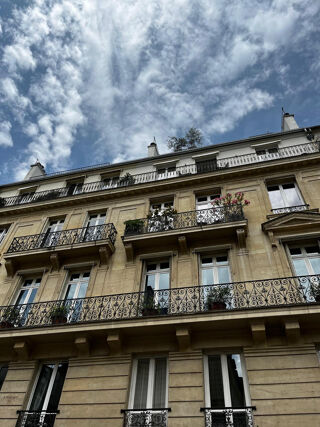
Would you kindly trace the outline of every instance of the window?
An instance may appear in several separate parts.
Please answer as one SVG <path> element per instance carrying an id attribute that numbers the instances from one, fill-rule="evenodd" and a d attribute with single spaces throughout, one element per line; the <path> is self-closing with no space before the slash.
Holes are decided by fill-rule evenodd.
<path id="1" fill-rule="evenodd" d="M 16 314 L 16 321 L 20 326 L 26 324 L 27 322 L 28 315 L 31 309 L 31 304 L 33 303 L 41 282 L 41 276 L 36 278 L 29 278 L 25 279 L 17 297 L 15 304 L 15 306 L 18 306 L 18 311 Z"/>
<path id="2" fill-rule="evenodd" d="M 274 148 L 256 149 L 256 154 L 259 156 L 261 156 L 266 159 L 270 158 L 277 157 L 279 156 L 279 152 L 277 147 L 272 147 Z"/>
<path id="3" fill-rule="evenodd" d="M 160 261 L 150 261 L 146 262 L 145 269 L 144 285 L 145 293 L 143 304 L 142 313 L 144 315 L 167 314 L 168 310 L 168 305 L 169 295 L 167 291 L 170 287 L 170 265 L 169 260 L 162 260 Z"/>
<path id="4" fill-rule="evenodd" d="M 156 357 L 154 358 L 142 358 L 134 360 L 132 377 L 131 390 L 129 404 L 129 409 L 149 409 L 156 408 L 158 409 L 167 407 L 167 359 L 164 357 Z M 136 425 L 133 421 L 132 425 Z"/>
<path id="5" fill-rule="evenodd" d="M 0 244 L 2 243 L 8 231 L 8 228 L 10 227 L 6 226 L 0 226 Z"/>
<path id="6" fill-rule="evenodd" d="M 24 419 L 20 425 L 24 426 L 32 425 L 51 427 L 53 426 L 55 417 L 63 387 L 68 367 L 68 363 L 59 363 L 55 364 L 44 364 L 41 368 L 30 400 L 28 409 L 24 414 Z"/>
<path id="7" fill-rule="evenodd" d="M 153 212 L 160 212 L 165 210 L 169 208 L 173 208 L 174 202 L 173 204 L 173 200 L 170 200 L 168 201 L 153 203 L 150 205 L 150 211 Z"/>
<path id="8" fill-rule="evenodd" d="M 197 196 L 196 199 L 196 209 L 199 210 L 205 209 L 209 209 L 214 207 L 212 204 L 213 200 L 220 198 L 220 194 L 212 194 L 210 195 L 205 195 Z"/>
<path id="9" fill-rule="evenodd" d="M 83 180 L 78 180 L 80 181 L 68 182 L 67 183 L 67 195 L 70 195 L 81 194 L 83 190 L 83 186 L 84 184 Z"/>
<path id="10" fill-rule="evenodd" d="M 250 425 L 247 420 L 250 415 L 245 408 L 251 405 L 243 358 L 241 354 L 221 354 L 219 355 L 209 355 L 204 357 L 205 393 L 206 408 L 209 408 L 210 416 L 210 424 L 205 424 L 211 427 L 229 425 L 235 427 L 240 427 Z M 231 412 L 226 412 L 223 408 L 234 408 Z"/>
<path id="11" fill-rule="evenodd" d="M 197 174 L 198 173 L 205 173 L 215 171 L 217 168 L 217 160 L 216 158 L 212 158 L 210 159 L 209 159 L 201 161 L 196 161 Z"/>
<path id="12" fill-rule="evenodd" d="M 106 212 L 101 213 L 91 214 L 88 219 L 87 224 L 87 229 L 85 233 L 84 240 L 87 241 L 92 241 L 97 240 L 102 238 L 104 234 L 102 225 L 104 225 L 106 220 Z"/>
<path id="13" fill-rule="evenodd" d="M 61 219 L 50 220 L 47 226 L 47 227 L 43 241 L 43 246 L 47 247 L 51 246 L 55 246 L 59 240 L 60 236 L 58 232 L 62 230 L 64 223 L 64 219 L 65 218 Z"/>
<path id="14" fill-rule="evenodd" d="M 228 258 L 228 254 L 223 254 L 215 256 L 202 255 L 200 259 L 200 272 L 201 284 L 205 286 L 207 285 L 229 283 L 230 281 L 230 271 Z"/>
<path id="15" fill-rule="evenodd" d="M 68 282 L 65 297 L 66 305 L 68 309 L 68 322 L 74 322 L 78 321 L 80 316 L 83 303 L 83 298 L 85 298 L 90 277 L 90 271 L 86 271 L 82 272 L 72 273 Z"/>
<path id="16" fill-rule="evenodd" d="M 158 168 L 157 171 L 157 179 L 163 179 L 167 178 L 174 177 L 177 175 L 176 171 L 176 167 L 174 166 L 170 167 Z"/>
<path id="17" fill-rule="evenodd" d="M 32 199 L 34 195 L 37 188 L 38 187 L 34 187 L 32 188 L 24 189 L 20 190 L 19 199 L 19 204 L 29 203 Z"/>
<path id="18" fill-rule="evenodd" d="M 6 365 L 0 365 L 0 391 L 5 380 L 8 370 L 8 366 Z"/>
<path id="19" fill-rule="evenodd" d="M 118 182 L 119 180 L 119 176 L 114 176 L 112 177 L 106 177 L 102 179 L 102 189 L 113 188 L 117 187 Z"/>
<path id="20" fill-rule="evenodd" d="M 278 214 L 277 209 L 281 212 L 286 211 L 280 208 L 294 207 L 304 205 L 304 202 L 296 184 L 296 183 L 292 182 L 288 183 L 276 185 L 268 185 L 267 188 L 273 212 Z"/>
<path id="21" fill-rule="evenodd" d="M 308 244 L 299 246 L 289 246 L 289 251 L 292 262 L 297 276 L 312 275 L 320 275 L 320 251 L 318 242 Z"/>

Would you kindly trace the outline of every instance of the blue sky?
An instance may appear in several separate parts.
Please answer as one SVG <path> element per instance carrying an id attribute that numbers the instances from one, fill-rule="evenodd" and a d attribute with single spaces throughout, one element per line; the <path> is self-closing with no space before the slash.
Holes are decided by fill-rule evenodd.
<path id="1" fill-rule="evenodd" d="M 1 79 L 0 84 L 0 155 L 1 161 L 0 184 L 23 178 L 31 163 L 38 158 L 45 166 L 48 172 L 104 162 L 117 162 L 146 156 L 146 146 L 156 137 L 161 153 L 167 152 L 166 141 L 169 136 L 181 136 L 192 126 L 202 130 L 205 144 L 212 144 L 280 130 L 281 107 L 294 114 L 300 127 L 320 124 L 319 76 L 320 72 L 320 2 L 312 0 L 174 0 L 0 0 Z"/>

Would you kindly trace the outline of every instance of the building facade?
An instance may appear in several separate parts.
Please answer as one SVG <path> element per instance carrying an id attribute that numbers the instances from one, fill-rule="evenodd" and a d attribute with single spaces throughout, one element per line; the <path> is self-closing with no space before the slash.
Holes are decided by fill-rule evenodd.
<path id="1" fill-rule="evenodd" d="M 254 426 L 258 427 L 320 425 L 320 374 L 319 355 L 320 333 L 320 174 L 319 127 L 299 129 L 291 115 L 284 114 L 282 132 L 160 156 L 155 143 L 149 145 L 147 158 L 120 164 L 106 165 L 47 175 L 40 164 L 33 165 L 24 181 L 0 186 L 0 427 L 40 426 L 71 427 L 122 426 L 187 427 Z"/>

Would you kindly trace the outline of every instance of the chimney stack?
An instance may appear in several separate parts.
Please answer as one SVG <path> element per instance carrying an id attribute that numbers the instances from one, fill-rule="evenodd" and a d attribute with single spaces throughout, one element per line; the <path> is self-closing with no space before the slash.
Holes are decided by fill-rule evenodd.
<path id="1" fill-rule="evenodd" d="M 159 154 L 156 142 L 155 143 L 155 139 L 148 147 L 148 157 L 154 157 L 159 156 Z"/>
<path id="2" fill-rule="evenodd" d="M 299 129 L 299 127 L 294 117 L 294 114 L 284 113 L 283 111 L 282 118 L 281 131 L 287 131 L 295 129 Z"/>
<path id="3" fill-rule="evenodd" d="M 25 177 L 24 180 L 29 180 L 38 177 L 45 176 L 46 174 L 44 167 L 37 159 L 36 163 L 31 165 L 29 171 Z"/>

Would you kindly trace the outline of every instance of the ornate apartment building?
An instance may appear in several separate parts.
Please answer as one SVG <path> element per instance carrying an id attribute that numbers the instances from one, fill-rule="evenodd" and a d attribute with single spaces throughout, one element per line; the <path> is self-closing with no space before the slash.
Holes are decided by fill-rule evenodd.
<path id="1" fill-rule="evenodd" d="M 95 427 L 99 426 L 124 427 L 233 427 L 320 426 L 320 372 L 319 357 L 320 331 L 320 144 L 320 126 L 307 129 L 298 128 L 293 116 L 285 113 L 281 132 L 159 156 L 155 142 L 148 146 L 148 157 L 119 164 L 103 165 L 47 175 L 39 162 L 32 166 L 25 180 L 0 186 L 0 427 Z"/>

